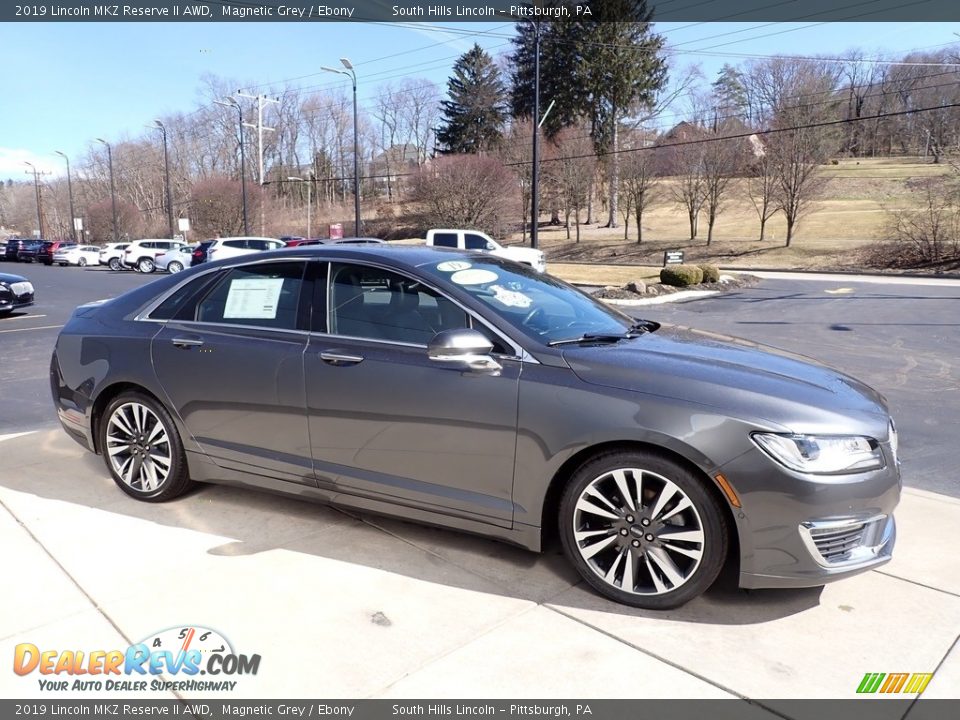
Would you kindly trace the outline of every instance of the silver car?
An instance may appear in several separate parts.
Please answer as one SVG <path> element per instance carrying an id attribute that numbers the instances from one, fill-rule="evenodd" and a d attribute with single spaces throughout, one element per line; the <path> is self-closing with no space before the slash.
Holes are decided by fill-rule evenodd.
<path id="1" fill-rule="evenodd" d="M 79 307 L 61 332 L 50 364 L 53 398 L 63 428 L 84 447 L 103 456 L 107 470 L 124 493 L 148 502 L 172 500 L 198 481 L 258 487 L 351 508 L 477 533 L 539 551 L 550 533 L 558 533 L 568 559 L 588 583 L 610 599 L 643 608 L 677 607 L 705 591 L 728 562 L 747 588 L 815 586 L 878 566 L 891 558 L 900 488 L 896 432 L 883 396 L 847 375 L 799 357 L 737 339 L 629 318 L 555 278 L 500 258 L 461 251 L 371 244 L 300 247 L 200 265 L 99 304 Z"/>

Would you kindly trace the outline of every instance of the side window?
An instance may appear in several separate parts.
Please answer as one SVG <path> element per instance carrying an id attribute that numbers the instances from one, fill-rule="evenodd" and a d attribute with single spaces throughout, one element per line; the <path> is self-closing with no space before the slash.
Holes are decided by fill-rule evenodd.
<path id="1" fill-rule="evenodd" d="M 446 247 L 457 248 L 457 233 L 435 233 L 433 236 L 433 245 L 439 247 Z"/>
<path id="2" fill-rule="evenodd" d="M 206 291 L 221 277 L 221 273 L 209 273 L 199 277 L 179 288 L 150 313 L 149 318 L 155 320 L 193 320 L 195 316 L 196 304 Z"/>
<path id="3" fill-rule="evenodd" d="M 223 246 L 233 248 L 242 249 L 246 248 L 246 241 L 242 240 L 229 240 L 222 242 Z"/>
<path id="4" fill-rule="evenodd" d="M 438 331 L 468 327 L 468 316 L 452 301 L 413 279 L 383 269 L 349 264 L 333 264 L 331 272 L 331 333 L 356 337 L 426 345 Z"/>
<path id="5" fill-rule="evenodd" d="M 465 234 L 465 249 L 478 250 L 488 250 L 488 241 L 483 236 L 467 233 L 469 234 Z"/>
<path id="6" fill-rule="evenodd" d="M 284 329 L 296 329 L 305 264 L 301 262 L 286 263 L 266 263 L 231 269 L 197 306 L 195 319 L 200 322 L 247 325 Z"/>

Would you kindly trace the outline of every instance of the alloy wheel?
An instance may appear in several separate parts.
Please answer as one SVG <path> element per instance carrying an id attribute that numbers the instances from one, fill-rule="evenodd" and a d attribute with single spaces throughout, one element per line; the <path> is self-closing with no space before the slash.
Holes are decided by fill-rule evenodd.
<path id="1" fill-rule="evenodd" d="M 116 475 L 130 488 L 140 493 L 154 493 L 162 487 L 169 477 L 173 462 L 171 445 L 167 430 L 157 415 L 149 407 L 137 402 L 127 402 L 115 408 L 107 421 L 106 448 L 110 464 Z"/>
<path id="2" fill-rule="evenodd" d="M 119 258 L 111 258 L 108 263 L 109 268 L 113 271 L 119 271 L 121 268 Z"/>
<path id="3" fill-rule="evenodd" d="M 576 500 L 573 512 L 573 532 L 577 551 L 591 571 L 608 586 L 626 593 L 648 596 L 669 594 L 682 586 L 693 577 L 700 565 L 706 548 L 704 527 L 700 513 L 690 497 L 674 482 L 660 474 L 639 468 L 620 468 L 603 473 L 587 485 Z"/>
<path id="4" fill-rule="evenodd" d="M 150 273 L 154 271 L 155 267 L 154 261 L 149 258 L 143 258 L 139 260 L 137 267 L 141 273 Z"/>

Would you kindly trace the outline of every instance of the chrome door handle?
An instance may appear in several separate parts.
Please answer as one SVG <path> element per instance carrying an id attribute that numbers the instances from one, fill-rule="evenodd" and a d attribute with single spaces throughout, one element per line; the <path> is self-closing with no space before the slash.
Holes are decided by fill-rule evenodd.
<path id="1" fill-rule="evenodd" d="M 196 338 L 177 337 L 171 340 L 171 343 L 178 348 L 187 349 L 191 347 L 198 347 L 204 344 L 203 340 Z"/>
<path id="2" fill-rule="evenodd" d="M 365 359 L 361 356 L 354 355 L 330 351 L 324 351 L 320 353 L 320 357 L 324 362 L 335 365 L 358 364 Z"/>

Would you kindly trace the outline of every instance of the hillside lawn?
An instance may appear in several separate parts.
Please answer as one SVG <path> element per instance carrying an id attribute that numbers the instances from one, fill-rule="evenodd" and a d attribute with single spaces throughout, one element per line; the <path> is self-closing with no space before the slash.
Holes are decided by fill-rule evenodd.
<path id="1" fill-rule="evenodd" d="M 549 226 L 542 216 L 538 239 L 552 267 L 560 263 L 595 262 L 660 266 L 664 249 L 684 249 L 687 263 L 710 262 L 727 267 L 789 269 L 862 269 L 861 250 L 883 237 L 890 210 L 918 207 L 921 194 L 910 191 L 909 181 L 951 174 L 950 166 L 914 158 L 878 158 L 874 159 L 845 159 L 821 168 L 819 195 L 811 204 L 809 213 L 798 222 L 790 248 L 785 247 L 786 227 L 781 213 L 768 220 L 765 241 L 759 243 L 759 218 L 747 194 L 745 180 L 731 182 L 725 207 L 717 220 L 711 245 L 706 245 L 706 215 L 701 211 L 698 237 L 691 242 L 685 209 L 670 199 L 668 190 L 662 188 L 660 200 L 644 215 L 642 244 L 637 244 L 634 216 L 629 219 L 628 240 L 624 240 L 623 216 L 619 228 L 611 229 L 600 226 L 607 221 L 603 210 L 595 208 L 595 219 L 601 224 L 581 225 L 581 241 L 576 244 L 574 227 L 569 241 L 564 226 Z M 505 240 L 511 244 L 521 242 L 521 233 L 515 233 Z M 628 270 L 624 274 L 627 280 L 639 278 Z"/>

